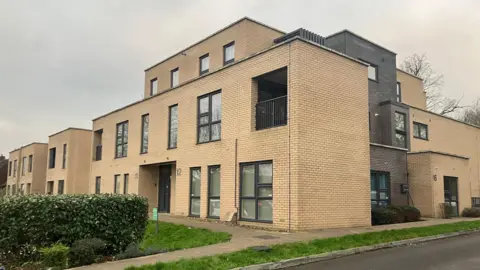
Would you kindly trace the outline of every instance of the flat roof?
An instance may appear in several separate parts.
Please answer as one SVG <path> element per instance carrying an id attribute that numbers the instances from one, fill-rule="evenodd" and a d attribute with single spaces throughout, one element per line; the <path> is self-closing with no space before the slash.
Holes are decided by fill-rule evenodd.
<path id="1" fill-rule="evenodd" d="M 74 130 L 87 131 L 92 132 L 92 130 L 90 129 L 78 128 L 72 127 L 68 127 L 70 128 L 67 128 L 63 130 L 60 131 L 48 136 L 49 137 L 51 137 L 59 134 L 69 130 Z"/>
<path id="2" fill-rule="evenodd" d="M 344 54 L 327 47 L 303 38 L 295 36 L 290 39 L 281 42 L 254 54 L 246 57 L 213 71 L 209 72 L 205 74 L 191 79 L 180 84 L 175 87 L 166 90 L 149 97 L 131 103 L 112 111 L 95 118 L 91 120 L 94 121 L 120 111 L 127 108 L 146 101 L 182 87 L 195 81 L 199 80 L 216 73 L 224 70 L 260 55 L 269 51 L 287 44 L 297 40 L 307 43 L 316 47 L 338 55 L 357 63 L 364 66 L 368 66 L 368 64 L 360 60 L 356 59 Z"/>
<path id="3" fill-rule="evenodd" d="M 283 31 L 267 25 L 258 21 L 252 19 L 248 17 L 244 17 L 224 27 L 210 35 L 193 44 L 178 52 L 151 66 L 144 70 L 147 71 L 163 63 L 172 58 L 197 45 L 218 34 L 239 23 L 245 20 L 247 20 L 265 27 L 278 32 L 282 34 L 286 33 Z"/>
<path id="4" fill-rule="evenodd" d="M 424 151 L 420 151 L 410 152 L 407 154 L 434 154 L 447 156 L 457 158 L 469 160 L 470 158 L 471 157 L 467 157 L 454 154 L 443 152 L 437 151 L 428 150 Z"/>
<path id="5" fill-rule="evenodd" d="M 377 43 L 373 42 L 372 41 L 365 38 L 364 37 L 357 34 L 347 29 L 344 29 L 327 36 L 327 37 L 324 38 L 327 39 L 334 36 L 344 33 L 348 33 L 366 41 L 378 47 L 396 55 L 396 53 L 382 46 Z"/>
<path id="6" fill-rule="evenodd" d="M 437 116 L 462 124 L 464 124 L 475 128 L 480 129 L 480 126 L 478 126 L 468 123 L 452 118 L 447 116 L 438 114 L 434 112 L 429 111 L 424 109 L 419 108 L 414 106 L 408 105 L 410 107 L 417 110 Z"/>
<path id="7" fill-rule="evenodd" d="M 48 143 L 34 142 L 31 143 L 23 146 L 22 146 L 19 148 L 17 148 L 9 152 L 9 153 L 13 153 L 14 152 L 22 149 L 35 144 L 48 145 Z"/>
<path id="8" fill-rule="evenodd" d="M 405 74 L 413 77 L 417 79 L 422 81 L 423 83 L 423 79 L 410 73 L 403 70 L 399 68 L 397 68 L 397 71 L 399 71 Z"/>

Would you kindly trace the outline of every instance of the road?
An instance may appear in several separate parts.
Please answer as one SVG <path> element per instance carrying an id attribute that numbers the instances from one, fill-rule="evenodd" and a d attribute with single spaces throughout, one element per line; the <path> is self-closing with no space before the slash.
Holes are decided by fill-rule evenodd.
<path id="1" fill-rule="evenodd" d="M 461 236 L 419 244 L 396 248 L 386 249 L 335 259 L 291 268 L 288 270 L 386 270 L 384 269 L 394 270 L 407 269 L 412 270 L 416 269 L 437 270 L 459 270 L 480 269 L 480 233 L 470 235 Z"/>

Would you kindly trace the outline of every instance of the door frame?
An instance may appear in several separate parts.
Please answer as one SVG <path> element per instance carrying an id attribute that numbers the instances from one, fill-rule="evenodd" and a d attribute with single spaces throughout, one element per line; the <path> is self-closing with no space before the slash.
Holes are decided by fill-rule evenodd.
<path id="1" fill-rule="evenodd" d="M 157 193 L 157 202 L 158 212 L 161 213 L 170 213 L 171 197 L 171 182 L 172 166 L 171 164 L 167 164 L 165 165 L 160 165 L 159 168 L 158 184 Z M 165 186 L 167 187 L 167 191 L 162 195 L 167 196 L 166 204 L 165 206 L 161 208 L 161 204 L 162 200 L 161 199 L 162 191 Z M 169 172 L 168 177 L 169 175 L 168 179 L 162 178 L 162 170 L 167 169 L 167 167 Z"/>

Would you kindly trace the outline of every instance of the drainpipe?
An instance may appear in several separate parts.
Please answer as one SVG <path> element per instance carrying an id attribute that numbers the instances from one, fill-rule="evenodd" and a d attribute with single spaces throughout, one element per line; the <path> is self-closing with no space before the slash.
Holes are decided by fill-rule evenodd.
<path id="1" fill-rule="evenodd" d="M 238 140 L 236 137 L 235 142 L 235 146 L 234 161 L 235 159 L 234 168 L 234 174 L 235 172 L 234 181 L 234 206 L 236 210 L 237 216 L 237 217 L 235 220 L 236 225 L 238 225 L 238 220 L 240 215 L 239 210 L 237 204 L 237 171 L 238 153 Z"/>
<path id="2" fill-rule="evenodd" d="M 290 81 L 291 75 L 290 77 L 291 67 L 291 43 L 289 43 L 289 54 L 288 73 L 287 98 L 288 96 L 287 103 L 287 117 L 288 139 L 288 186 L 289 194 L 288 199 L 289 197 L 288 216 L 288 232 L 291 232 L 291 124 L 290 120 L 291 104 Z"/>

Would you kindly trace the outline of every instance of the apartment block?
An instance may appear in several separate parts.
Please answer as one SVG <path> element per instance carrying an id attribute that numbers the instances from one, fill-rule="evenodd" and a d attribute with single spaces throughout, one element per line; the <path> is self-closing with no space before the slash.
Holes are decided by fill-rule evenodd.
<path id="1" fill-rule="evenodd" d="M 14 150 L 9 153 L 9 159 L 7 183 L 7 195 L 26 194 L 43 194 L 45 185 L 46 171 L 48 145 L 45 143 L 39 143 L 35 142 Z"/>
<path id="2" fill-rule="evenodd" d="M 91 156 L 92 130 L 73 128 L 68 128 L 49 136 L 48 147 L 48 156 L 46 170 L 46 180 L 44 188 L 46 194 L 84 194 L 89 192 L 89 183 Z"/>

